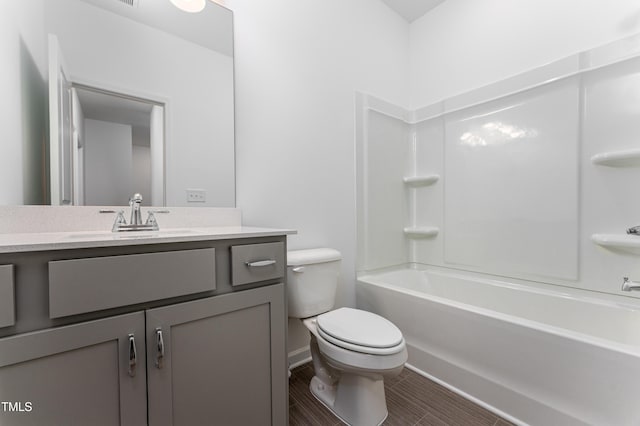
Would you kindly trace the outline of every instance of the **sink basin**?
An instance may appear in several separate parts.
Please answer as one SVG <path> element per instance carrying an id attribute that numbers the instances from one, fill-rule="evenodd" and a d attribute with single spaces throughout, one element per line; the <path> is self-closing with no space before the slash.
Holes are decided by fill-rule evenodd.
<path id="1" fill-rule="evenodd" d="M 187 228 L 181 228 L 177 229 L 171 229 L 156 231 L 139 231 L 117 232 L 106 231 L 90 233 L 92 232 L 73 232 L 65 236 L 65 239 L 70 239 L 74 240 L 79 239 L 127 239 L 150 238 L 159 238 L 178 235 L 188 235 L 197 233 L 195 230 Z"/>
<path id="2" fill-rule="evenodd" d="M 116 238 L 120 239 L 131 238 L 159 238 L 171 236 L 182 235 L 188 235 L 198 233 L 192 229 L 184 228 L 186 229 L 172 229 L 156 231 L 137 231 L 117 232 L 111 234 Z"/>

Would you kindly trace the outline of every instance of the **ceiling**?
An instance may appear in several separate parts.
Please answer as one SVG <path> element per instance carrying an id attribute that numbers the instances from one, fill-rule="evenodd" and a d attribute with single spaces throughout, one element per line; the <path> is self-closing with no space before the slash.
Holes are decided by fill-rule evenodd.
<path id="1" fill-rule="evenodd" d="M 169 0 L 82 0 L 85 2 L 133 20 L 150 26 L 198 44 L 206 48 L 214 50 L 233 57 L 233 23 L 232 12 L 228 9 L 215 3 L 224 3 L 220 0 L 206 2 L 206 8 L 199 13 L 188 13 L 180 10 L 171 4 Z"/>
<path id="2" fill-rule="evenodd" d="M 411 22 L 419 18 L 429 11 L 445 1 L 446 0 L 381 0 L 409 22 Z"/>

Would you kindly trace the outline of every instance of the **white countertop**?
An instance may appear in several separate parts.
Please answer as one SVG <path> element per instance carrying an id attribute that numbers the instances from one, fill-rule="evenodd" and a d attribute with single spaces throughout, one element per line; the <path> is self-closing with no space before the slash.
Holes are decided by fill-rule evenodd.
<path id="1" fill-rule="evenodd" d="M 264 228 L 241 226 L 220 226 L 216 227 L 169 228 L 158 231 L 136 231 L 115 233 L 108 231 L 44 232 L 0 234 L 0 253 L 7 253 L 41 251 L 138 245 L 232 239 L 239 238 L 278 236 L 295 234 L 296 230 Z"/>

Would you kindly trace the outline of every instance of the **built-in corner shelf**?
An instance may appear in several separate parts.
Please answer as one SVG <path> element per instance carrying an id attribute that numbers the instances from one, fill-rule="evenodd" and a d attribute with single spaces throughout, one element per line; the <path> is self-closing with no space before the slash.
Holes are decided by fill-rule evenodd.
<path id="1" fill-rule="evenodd" d="M 640 149 L 630 149 L 632 150 L 627 150 L 611 152 L 606 152 L 594 155 L 591 159 L 592 164 L 613 167 L 636 167 L 640 166 Z"/>
<path id="2" fill-rule="evenodd" d="M 437 236 L 439 232 L 439 228 L 435 227 L 406 227 L 403 231 L 408 238 L 412 238 L 416 239 L 421 238 L 431 238 Z"/>
<path id="3" fill-rule="evenodd" d="M 426 186 L 431 185 L 435 183 L 439 180 L 439 175 L 422 175 L 424 176 L 419 176 L 403 177 L 403 181 L 405 185 L 413 187 Z"/>
<path id="4" fill-rule="evenodd" d="M 593 234 L 591 237 L 592 242 L 608 249 L 625 251 L 634 254 L 640 255 L 640 235 L 616 234 Z"/>

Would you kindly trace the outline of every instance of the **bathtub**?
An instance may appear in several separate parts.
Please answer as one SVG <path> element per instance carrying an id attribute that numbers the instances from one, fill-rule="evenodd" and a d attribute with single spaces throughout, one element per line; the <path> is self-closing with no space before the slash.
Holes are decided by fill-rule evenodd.
<path id="1" fill-rule="evenodd" d="M 393 321 L 403 331 L 409 350 L 409 366 L 493 411 L 518 424 L 543 425 L 640 425 L 640 306 L 613 300 L 599 300 L 569 289 L 522 282 L 510 282 L 481 275 L 422 267 L 398 269 L 359 275 L 356 286 L 358 308 L 375 312 Z"/>

